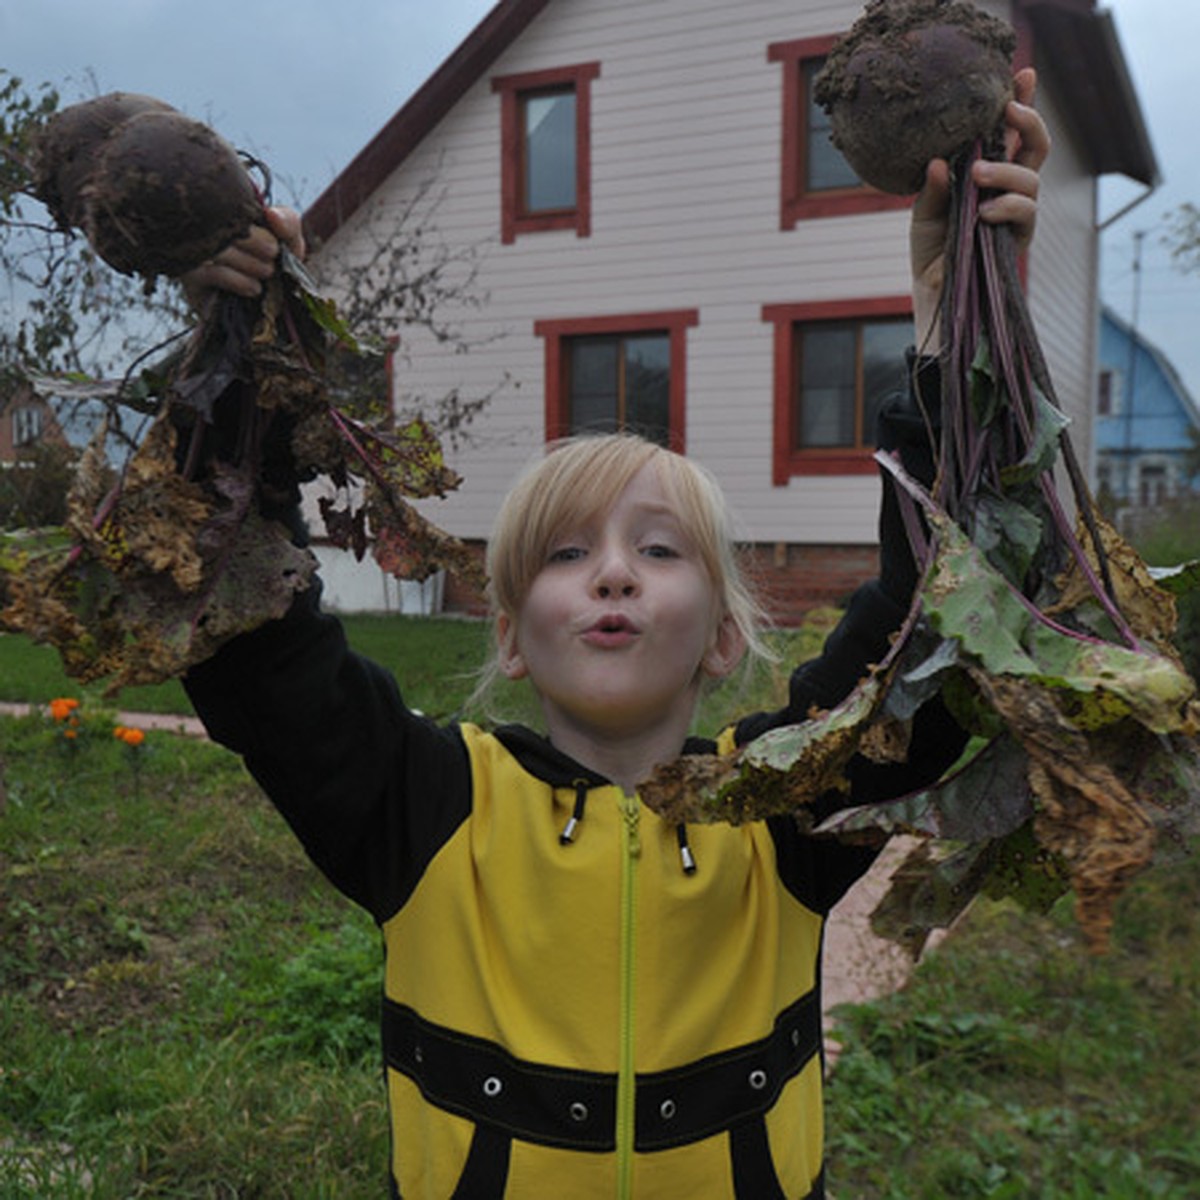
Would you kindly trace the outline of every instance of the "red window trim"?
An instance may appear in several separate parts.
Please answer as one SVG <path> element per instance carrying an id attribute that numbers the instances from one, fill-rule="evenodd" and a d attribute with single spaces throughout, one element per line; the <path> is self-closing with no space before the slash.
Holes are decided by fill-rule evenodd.
<path id="1" fill-rule="evenodd" d="M 805 138 L 803 70 L 805 61 L 826 56 L 837 40 L 838 34 L 769 44 L 767 51 L 768 61 L 781 63 L 783 67 L 780 221 L 782 231 L 791 230 L 801 221 L 814 218 L 890 211 L 910 207 L 914 198 L 887 194 L 865 185 L 859 187 L 806 193 L 803 184 L 803 165 L 805 161 Z"/>
<path id="2" fill-rule="evenodd" d="M 545 386 L 544 420 L 546 441 L 551 441 L 568 434 L 568 391 L 563 340 L 572 337 L 594 335 L 617 335 L 660 331 L 668 334 L 670 341 L 670 385 L 668 418 L 671 448 L 684 454 L 686 446 L 686 329 L 699 324 L 699 309 L 685 309 L 623 315 L 539 320 L 534 323 L 534 335 L 544 338 Z"/>
<path id="3" fill-rule="evenodd" d="M 600 75 L 600 62 L 592 62 L 492 78 L 492 90 L 501 96 L 501 235 L 503 244 L 512 244 L 520 234 L 556 229 L 574 229 L 578 237 L 589 237 L 591 230 L 591 114 L 590 83 Z M 576 203 L 574 209 L 562 212 L 525 215 L 520 208 L 521 184 L 522 138 L 520 115 L 522 95 L 568 87 L 574 87 L 576 104 Z"/>
<path id="4" fill-rule="evenodd" d="M 876 470 L 872 449 L 794 450 L 794 406 L 792 402 L 797 386 L 794 329 L 799 324 L 827 320 L 863 319 L 912 315 L 911 295 L 863 299 L 763 305 L 762 320 L 774 325 L 773 384 L 773 440 L 772 477 L 774 486 L 785 486 L 793 476 L 873 474 Z"/>

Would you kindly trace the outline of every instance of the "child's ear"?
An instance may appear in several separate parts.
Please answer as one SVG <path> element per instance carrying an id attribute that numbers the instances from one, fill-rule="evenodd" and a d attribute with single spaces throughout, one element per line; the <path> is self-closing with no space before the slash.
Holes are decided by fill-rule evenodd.
<path id="1" fill-rule="evenodd" d="M 746 651 L 746 641 L 744 635 L 730 614 L 726 613 L 720 618 L 709 647 L 701 662 L 701 669 L 712 678 L 721 679 L 729 675 L 738 665 Z"/>
<path id="2" fill-rule="evenodd" d="M 503 674 L 510 680 L 518 680 L 525 677 L 527 669 L 517 644 L 517 635 L 516 622 L 509 614 L 502 612 L 497 616 L 496 631 L 498 647 L 498 663 Z"/>

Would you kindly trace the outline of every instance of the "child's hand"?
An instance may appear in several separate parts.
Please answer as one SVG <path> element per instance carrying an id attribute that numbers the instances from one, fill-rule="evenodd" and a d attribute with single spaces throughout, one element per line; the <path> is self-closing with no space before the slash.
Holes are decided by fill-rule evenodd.
<path id="1" fill-rule="evenodd" d="M 291 208 L 273 207 L 265 210 L 267 226 L 254 225 L 246 237 L 228 246 L 208 262 L 183 276 L 181 281 L 192 307 L 201 307 L 213 291 L 223 291 L 250 298 L 261 295 L 263 283 L 273 274 L 281 243 L 285 244 L 299 257 L 303 258 L 305 250 L 300 215 Z"/>
<path id="2" fill-rule="evenodd" d="M 980 219 L 993 224 L 1010 224 L 1019 250 L 1025 250 L 1031 242 L 1036 224 L 1039 171 L 1050 151 L 1050 137 L 1042 118 L 1032 106 L 1036 87 L 1036 73 L 1029 67 L 1014 75 L 1014 100 L 1006 107 L 1008 161 L 977 160 L 972 167 L 974 183 L 996 194 L 980 202 Z M 937 315 L 943 280 L 943 258 L 949 202 L 949 166 L 943 159 L 930 162 L 925 184 L 914 205 L 910 230 L 910 252 L 918 349 L 923 353 L 936 353 L 939 347 Z"/>

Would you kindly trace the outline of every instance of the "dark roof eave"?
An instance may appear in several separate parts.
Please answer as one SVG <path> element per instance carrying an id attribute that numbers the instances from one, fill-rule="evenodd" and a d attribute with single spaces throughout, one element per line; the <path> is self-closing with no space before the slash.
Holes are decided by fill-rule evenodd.
<path id="1" fill-rule="evenodd" d="M 456 49 L 337 176 L 304 213 L 305 234 L 315 246 L 325 241 L 356 212 L 547 4 L 549 0 L 500 0 Z"/>
<path id="2" fill-rule="evenodd" d="M 1149 187 L 1156 187 L 1161 178 L 1158 163 L 1120 44 L 1111 11 L 1086 11 L 1063 0 L 1025 0 L 1024 5 L 1039 43 L 1052 58 L 1053 85 L 1062 93 L 1070 125 L 1080 138 L 1095 174 L 1122 174 Z"/>

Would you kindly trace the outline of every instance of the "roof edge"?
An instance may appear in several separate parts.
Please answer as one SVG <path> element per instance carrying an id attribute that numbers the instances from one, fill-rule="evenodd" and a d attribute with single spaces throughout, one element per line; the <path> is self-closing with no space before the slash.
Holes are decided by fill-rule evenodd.
<path id="1" fill-rule="evenodd" d="M 314 246 L 328 240 L 366 201 L 526 27 L 544 9 L 549 0 L 500 0 L 425 82 L 334 179 L 302 215 L 306 236 Z"/>

